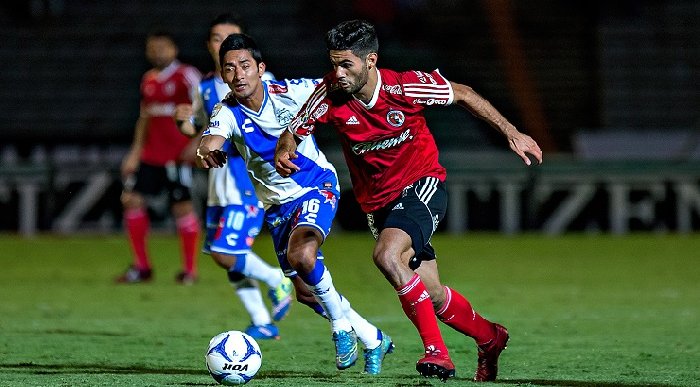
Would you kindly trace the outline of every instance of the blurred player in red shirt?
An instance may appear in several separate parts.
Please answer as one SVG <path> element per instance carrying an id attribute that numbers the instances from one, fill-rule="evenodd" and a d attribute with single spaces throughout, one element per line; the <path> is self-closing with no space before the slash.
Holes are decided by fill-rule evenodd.
<path id="1" fill-rule="evenodd" d="M 196 280 L 196 258 L 200 223 L 193 209 L 190 192 L 192 177 L 191 163 L 185 152 L 190 139 L 179 131 L 173 117 L 176 105 L 185 103 L 190 104 L 196 94 L 201 75 L 198 70 L 177 60 L 178 48 L 172 36 L 165 32 L 155 32 L 147 35 L 145 56 L 154 67 L 143 75 L 140 87 L 141 99 L 140 114 L 135 126 L 134 138 L 129 152 L 122 162 L 121 172 L 124 183 L 124 189 L 121 198 L 124 209 L 125 226 L 134 255 L 134 262 L 125 273 L 117 278 L 117 282 L 129 283 L 148 281 L 153 276 L 147 250 L 146 239 L 150 225 L 147 209 L 148 198 L 167 191 L 168 197 L 181 245 L 183 269 L 175 278 L 179 283 L 190 284 Z"/>
<path id="2" fill-rule="evenodd" d="M 496 379 L 498 359 L 510 336 L 505 328 L 480 316 L 462 294 L 440 283 L 435 252 L 429 240 L 446 212 L 447 196 L 445 185 L 446 172 L 438 160 L 438 149 L 424 117 L 424 107 L 456 104 L 463 107 L 501 132 L 514 152 L 529 166 L 528 152 L 541 163 L 542 153 L 536 142 L 529 136 L 520 132 L 487 101 L 467 86 L 449 81 L 436 70 L 431 72 L 415 71 L 398 72 L 377 67 L 378 41 L 374 27 L 365 21 L 355 20 L 339 24 L 328 32 L 326 41 L 334 71 L 327 75 L 278 141 L 275 159 L 276 170 L 285 177 L 300 169 L 292 160 L 297 158 L 295 141 L 313 134 L 317 123 L 330 123 L 339 135 L 350 172 L 355 195 L 367 217 L 369 227 L 377 241 L 373 254 L 375 264 L 396 290 L 404 311 L 419 332 L 426 353 L 416 364 L 417 371 L 425 377 L 434 376 L 444 380 L 455 375 L 455 368 L 438 327 L 437 318 L 458 332 L 475 339 L 479 354 L 474 381 L 491 381 Z"/>

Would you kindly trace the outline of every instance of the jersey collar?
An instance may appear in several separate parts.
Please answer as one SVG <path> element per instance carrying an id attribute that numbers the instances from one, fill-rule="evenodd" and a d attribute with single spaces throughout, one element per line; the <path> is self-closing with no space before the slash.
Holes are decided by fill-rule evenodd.
<path id="1" fill-rule="evenodd" d="M 257 112 L 252 110 L 241 104 L 239 104 L 240 107 L 247 112 L 256 117 L 257 117 L 261 116 L 264 110 L 269 98 L 268 87 L 266 82 L 262 80 L 262 84 L 261 87 L 263 88 L 264 96 L 263 101 L 260 108 Z"/>
<path id="2" fill-rule="evenodd" d="M 162 81 L 170 77 L 179 68 L 180 62 L 176 59 L 158 73 L 157 78 L 161 81 Z"/>
<path id="3" fill-rule="evenodd" d="M 379 97 L 379 93 L 381 88 L 382 82 L 381 73 L 380 73 L 378 68 L 374 67 L 377 74 L 377 83 L 374 90 L 371 100 L 366 104 L 361 100 L 357 98 L 353 95 L 353 98 L 356 100 L 363 106 L 368 110 L 374 107 Z"/>

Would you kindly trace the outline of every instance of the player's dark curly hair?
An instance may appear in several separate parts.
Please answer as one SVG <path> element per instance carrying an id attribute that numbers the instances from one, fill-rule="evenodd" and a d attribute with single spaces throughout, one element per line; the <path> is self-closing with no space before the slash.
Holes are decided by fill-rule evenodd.
<path id="1" fill-rule="evenodd" d="M 219 51 L 219 60 L 223 66 L 225 54 L 229 51 L 238 50 L 248 50 L 253 58 L 258 64 L 262 62 L 262 56 L 261 52 L 253 38 L 246 34 L 231 34 L 221 44 Z"/>
<path id="2" fill-rule="evenodd" d="M 326 45 L 328 50 L 349 50 L 355 55 L 359 57 L 363 57 L 369 54 L 378 52 L 378 40 L 374 26 L 370 23 L 364 20 L 349 20 L 341 23 L 329 30 L 326 36 Z"/>

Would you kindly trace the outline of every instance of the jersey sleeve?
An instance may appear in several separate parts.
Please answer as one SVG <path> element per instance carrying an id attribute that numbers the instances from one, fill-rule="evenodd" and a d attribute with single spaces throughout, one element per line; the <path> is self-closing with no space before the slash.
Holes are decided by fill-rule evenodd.
<path id="1" fill-rule="evenodd" d="M 191 66 L 186 66 L 183 72 L 183 76 L 185 85 L 188 91 L 189 101 L 195 101 L 195 100 L 199 94 L 199 87 L 202 77 L 201 73 L 195 67 Z"/>
<path id="2" fill-rule="evenodd" d="M 306 100 L 306 101 L 296 116 L 288 126 L 288 130 L 294 134 L 298 138 L 302 140 L 313 133 L 315 129 L 316 123 L 326 122 L 329 109 L 329 102 L 327 99 L 328 81 L 321 79 L 309 80 L 316 85 Z"/>
<path id="3" fill-rule="evenodd" d="M 454 99 L 454 93 L 450 82 L 440 74 L 439 70 L 437 69 L 431 72 L 415 71 L 408 71 L 401 74 L 401 81 L 406 99 L 411 103 L 415 105 L 431 106 L 432 105 L 451 105 Z"/>
<path id="4" fill-rule="evenodd" d="M 215 106 L 210 117 L 208 127 L 203 131 L 202 136 L 215 135 L 219 135 L 229 140 L 234 134 L 236 123 L 235 118 L 231 110 L 223 103 L 217 103 Z"/>
<path id="5" fill-rule="evenodd" d="M 203 90 L 201 84 L 198 87 L 198 91 L 195 96 L 192 102 L 192 110 L 193 112 L 192 123 L 199 128 L 203 128 L 204 126 L 208 124 L 208 116 L 204 104 L 203 95 Z"/>

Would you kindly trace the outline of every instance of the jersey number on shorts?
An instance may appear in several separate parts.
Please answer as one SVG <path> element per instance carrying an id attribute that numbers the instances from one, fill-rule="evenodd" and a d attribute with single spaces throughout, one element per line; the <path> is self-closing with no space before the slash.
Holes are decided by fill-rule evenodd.
<path id="1" fill-rule="evenodd" d="M 311 199 L 303 202 L 302 207 L 302 216 L 305 221 L 309 223 L 316 223 L 317 214 L 320 208 L 320 199 Z"/>

